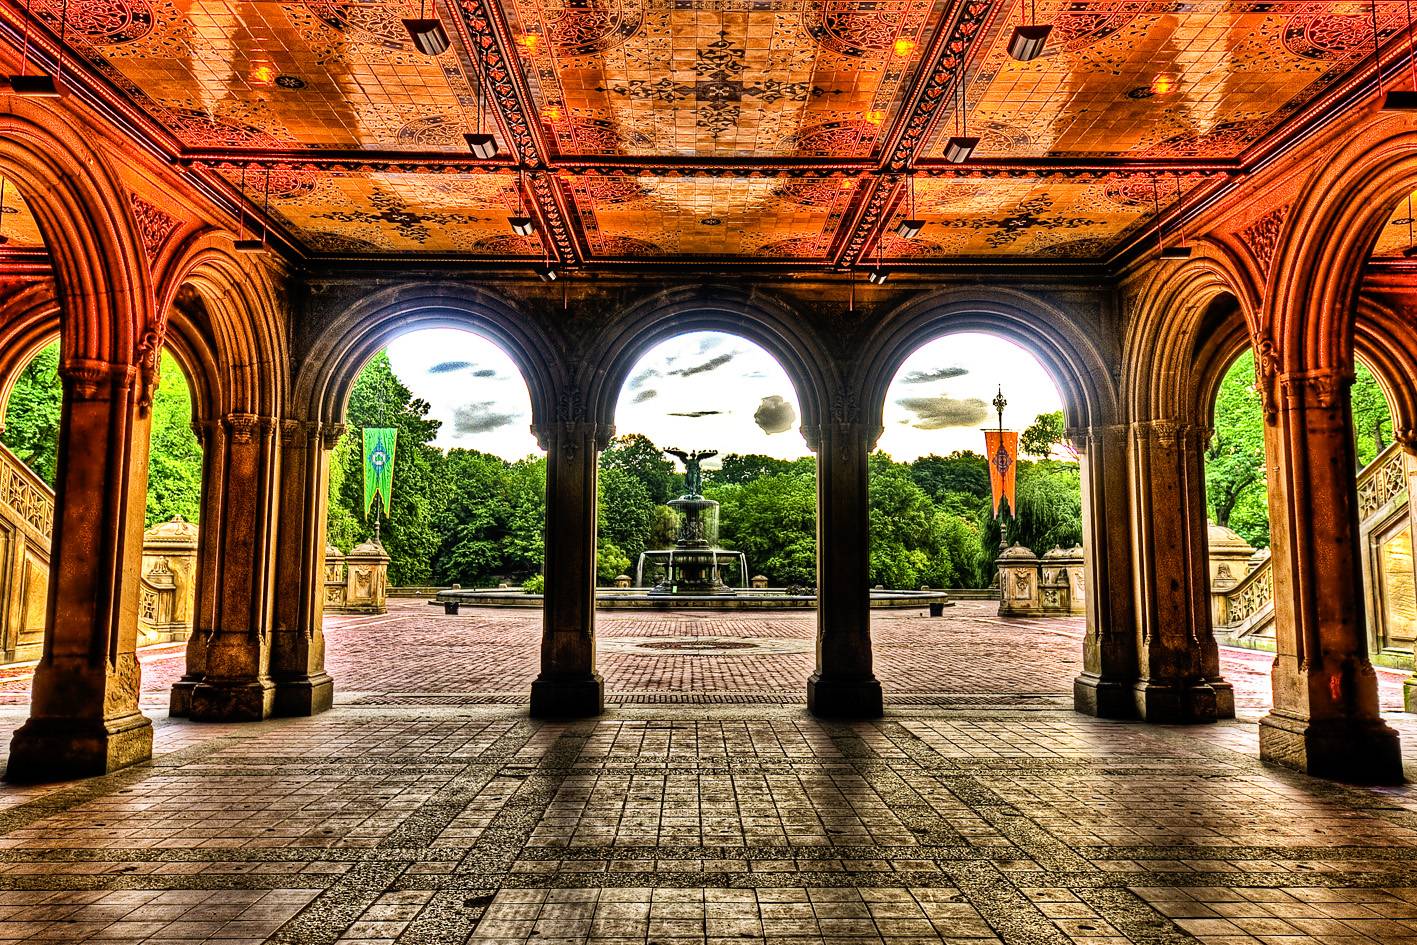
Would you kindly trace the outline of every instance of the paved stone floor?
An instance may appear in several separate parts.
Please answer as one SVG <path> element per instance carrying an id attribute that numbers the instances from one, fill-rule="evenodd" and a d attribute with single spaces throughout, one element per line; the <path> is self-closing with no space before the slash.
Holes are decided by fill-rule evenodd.
<path id="1" fill-rule="evenodd" d="M 905 613 L 876 615 L 877 658 L 891 711 L 878 723 L 823 723 L 805 714 L 799 694 L 811 661 L 811 617 L 601 615 L 600 661 L 613 707 L 603 719 L 557 725 L 527 720 L 522 702 L 536 660 L 533 614 L 483 611 L 448 618 L 418 602 L 398 602 L 387 617 L 331 619 L 329 663 L 341 689 L 336 709 L 322 716 L 249 725 L 202 725 L 160 717 L 165 688 L 181 669 L 178 647 L 145 652 L 145 701 L 157 727 L 154 763 L 81 783 L 0 789 L 0 942 L 252 943 L 725 945 L 731 943 L 1146 945 L 1417 945 L 1417 788 L 1361 789 L 1323 782 L 1258 764 L 1254 719 L 1267 701 L 1266 655 L 1226 650 L 1225 665 L 1249 720 L 1191 728 L 1100 722 L 1067 710 L 1081 627 L 1077 621 L 997 621 L 983 604 L 962 604 L 940 620 Z M 22 721 L 26 670 L 0 677 L 0 739 Z M 1393 714 L 1417 778 L 1417 724 Z M 1383 673 L 1383 702 L 1392 707 L 1402 675 Z"/>

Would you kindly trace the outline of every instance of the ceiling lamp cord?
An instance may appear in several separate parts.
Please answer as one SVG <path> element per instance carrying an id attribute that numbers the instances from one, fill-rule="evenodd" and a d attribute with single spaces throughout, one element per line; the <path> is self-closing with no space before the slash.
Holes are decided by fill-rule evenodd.
<path id="1" fill-rule="evenodd" d="M 1381 111 L 1417 111 L 1417 50 L 1414 46 L 1411 0 L 1405 0 L 1406 26 L 1409 65 L 1413 86 L 1410 90 L 1391 89 L 1384 96 L 1382 88 L 1381 64 L 1379 52 L 1379 28 L 1377 16 L 1376 0 L 1372 0 L 1371 9 L 1374 49 L 1375 77 L 1379 97 L 1382 101 Z"/>
<path id="2" fill-rule="evenodd" d="M 8 237 L 4 236 L 5 193 L 6 179 L 0 176 L 0 245 L 8 244 Z"/>
<path id="3" fill-rule="evenodd" d="M 23 31 L 21 68 L 19 73 L 9 76 L 10 91 L 17 96 L 51 98 L 58 97 L 62 94 L 58 80 L 62 75 L 65 58 L 65 40 L 67 33 L 67 0 L 61 4 L 56 60 L 53 74 L 38 73 L 31 75 L 27 73 L 28 66 L 31 26 L 31 10 L 32 0 L 26 0 Z"/>

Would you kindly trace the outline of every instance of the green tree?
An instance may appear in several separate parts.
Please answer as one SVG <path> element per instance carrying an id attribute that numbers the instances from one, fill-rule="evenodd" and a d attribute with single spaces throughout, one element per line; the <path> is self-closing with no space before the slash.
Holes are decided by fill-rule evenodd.
<path id="1" fill-rule="evenodd" d="M 147 526 L 179 515 L 191 522 L 199 521 L 201 506 L 203 453 L 192 429 L 193 413 L 189 383 L 175 359 L 165 351 L 161 355 L 159 385 L 155 393 L 151 411 L 150 448 L 145 516 Z"/>
<path id="2" fill-rule="evenodd" d="M 1063 411 L 1059 410 L 1038 415 L 1033 423 L 1024 430 L 1020 438 L 1020 448 L 1023 453 L 1045 459 L 1051 456 L 1055 447 L 1063 443 L 1066 436 Z"/>
<path id="3" fill-rule="evenodd" d="M 813 586 L 816 582 L 816 484 L 814 475 L 791 473 L 758 477 L 741 484 L 706 486 L 706 497 L 720 501 L 720 545 L 743 552 L 753 573 L 765 575 L 773 585 L 799 584 Z"/>
<path id="4" fill-rule="evenodd" d="M 57 371 L 60 352 L 57 341 L 43 347 L 20 373 L 11 392 L 4 414 L 4 429 L 0 441 L 52 488 L 56 483 L 57 450 L 60 421 L 62 389 Z"/>
<path id="5" fill-rule="evenodd" d="M 387 354 L 380 352 L 360 371 L 352 390 L 347 414 L 349 447 L 344 455 L 345 466 L 339 480 L 340 494 L 331 496 L 331 506 L 340 504 L 355 518 L 354 541 L 362 541 L 373 536 L 372 519 L 365 519 L 362 491 L 362 430 L 366 427 L 392 427 L 398 430 L 391 511 L 381 531 L 382 543 L 390 557 L 389 582 L 394 585 L 428 584 L 440 539 L 433 522 L 441 482 L 442 452 L 431 444 L 441 423 L 428 417 L 429 403 L 415 397 L 393 372 Z"/>
<path id="6" fill-rule="evenodd" d="M 679 493 L 683 478 L 675 472 L 675 466 L 649 438 L 641 434 L 629 434 L 612 439 L 609 447 L 600 454 L 599 464 L 602 475 L 608 470 L 616 470 L 638 480 L 653 503 L 662 504 Z"/>
<path id="7" fill-rule="evenodd" d="M 1355 367 L 1354 382 L 1350 390 L 1357 459 L 1360 468 L 1372 462 L 1390 440 L 1392 429 L 1392 417 L 1384 391 L 1379 381 L 1363 362 L 1357 360 Z"/>
<path id="8" fill-rule="evenodd" d="M 1253 353 L 1247 350 L 1237 358 L 1222 378 L 1214 408 L 1214 431 L 1205 453 L 1205 470 L 1207 498 L 1211 520 L 1219 525 L 1232 528 L 1253 546 L 1263 547 L 1269 544 L 1268 516 L 1254 514 L 1266 504 L 1264 409 L 1256 384 Z"/>
<path id="9" fill-rule="evenodd" d="M 614 545 L 632 565 L 648 546 L 651 530 L 656 518 L 656 506 L 642 481 L 614 466 L 600 470 L 598 493 L 598 536 L 602 545 Z M 611 579 L 621 572 L 609 575 Z"/>
<path id="10" fill-rule="evenodd" d="M 720 485 L 743 485 L 759 478 L 778 475 L 816 475 L 815 457 L 809 456 L 793 460 L 785 460 L 758 454 L 729 454 L 720 457 L 719 469 L 705 470 L 705 482 Z"/>

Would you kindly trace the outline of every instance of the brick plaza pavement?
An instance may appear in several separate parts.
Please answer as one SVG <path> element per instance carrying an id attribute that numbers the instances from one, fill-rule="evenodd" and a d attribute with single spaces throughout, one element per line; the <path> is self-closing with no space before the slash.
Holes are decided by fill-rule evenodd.
<path id="1" fill-rule="evenodd" d="M 330 619 L 329 664 L 341 690 L 335 709 L 318 717 L 229 726 L 166 719 L 160 708 L 182 664 L 180 646 L 145 651 L 145 701 L 155 726 L 154 761 L 104 777 L 52 786 L 0 785 L 0 942 L 153 945 L 1115 945 L 1417 945 L 1417 788 L 1351 788 L 1260 765 L 1252 720 L 1183 728 L 1102 721 L 1073 714 L 1067 701 L 1079 651 L 1080 621 L 998 621 L 987 604 L 963 603 L 943 619 L 883 612 L 874 621 L 877 663 L 891 706 L 883 721 L 838 724 L 810 718 L 799 699 L 811 662 L 812 616 L 601 615 L 600 662 L 613 702 L 605 718 L 569 723 L 533 722 L 520 702 L 535 671 L 536 614 L 485 610 L 449 618 L 419 602 L 400 601 L 383 617 Z M 1267 700 L 1266 655 L 1227 650 L 1224 665 L 1252 718 Z M 24 715 L 25 672 L 0 679 L 0 753 Z M 1417 777 L 1417 725 L 1393 716 Z M 1391 707 L 1402 674 L 1383 673 L 1383 700 Z"/>
<path id="2" fill-rule="evenodd" d="M 396 695 L 406 699 L 468 693 L 525 694 L 538 671 L 540 612 L 517 609 L 466 609 L 451 617 L 419 600 L 393 599 L 385 616 L 333 616 L 327 619 L 327 668 L 336 681 L 338 700 L 345 702 Z M 715 694 L 747 693 L 799 701 L 814 664 L 815 613 L 618 612 L 599 613 L 597 665 L 610 694 Z M 876 671 L 888 695 L 946 694 L 962 698 L 996 696 L 1021 703 L 1067 703 L 1080 663 L 1082 618 L 1000 619 L 993 602 L 961 601 L 938 619 L 913 611 L 876 611 L 872 617 Z M 1223 675 L 1235 686 L 1240 716 L 1257 719 L 1269 707 L 1269 654 L 1226 647 L 1222 652 Z M 144 706 L 151 714 L 165 704 L 169 687 L 183 672 L 184 648 L 168 644 L 143 651 Z M 17 669 L 0 676 L 0 704 L 23 704 L 27 699 L 29 669 Z M 1403 672 L 1379 670 L 1381 702 L 1385 713 L 1401 710 Z"/>

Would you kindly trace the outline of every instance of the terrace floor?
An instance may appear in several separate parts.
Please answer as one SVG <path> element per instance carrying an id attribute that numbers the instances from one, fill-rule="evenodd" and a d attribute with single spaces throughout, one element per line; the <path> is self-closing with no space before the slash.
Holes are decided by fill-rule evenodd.
<path id="1" fill-rule="evenodd" d="M 598 656 L 611 707 L 602 719 L 554 724 L 527 720 L 524 699 L 536 666 L 538 614 L 468 610 L 453 618 L 418 601 L 394 601 L 388 616 L 329 619 L 329 667 L 340 695 L 326 715 L 239 726 L 165 719 L 165 690 L 181 671 L 180 646 L 144 652 L 145 705 L 157 728 L 154 762 L 106 777 L 61 785 L 0 788 L 0 942 L 480 943 L 687 945 L 952 942 L 1263 945 L 1417 945 L 1417 790 L 1349 788 L 1260 765 L 1254 723 L 1268 701 L 1268 655 L 1226 649 L 1223 670 L 1236 686 L 1242 720 L 1189 728 L 1097 721 L 1069 710 L 1082 626 L 1078 620 L 998 620 L 987 603 L 962 602 L 937 620 L 906 612 L 875 615 L 877 669 L 887 693 L 888 717 L 869 723 L 824 723 L 806 715 L 802 688 L 812 665 L 813 615 L 601 614 Z M 0 739 L 23 721 L 27 669 L 0 675 Z M 1417 716 L 1390 715 L 1403 737 L 1410 777 L 1417 778 Z M 1381 672 L 1385 711 L 1399 704 L 1402 673 Z"/>

